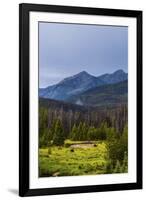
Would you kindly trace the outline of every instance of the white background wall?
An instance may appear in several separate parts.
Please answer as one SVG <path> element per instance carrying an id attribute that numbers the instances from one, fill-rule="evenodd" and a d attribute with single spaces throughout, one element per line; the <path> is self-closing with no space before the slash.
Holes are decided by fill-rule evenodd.
<path id="1" fill-rule="evenodd" d="M 146 35 L 146 0 L 34 0 L 30 1 L 10 0 L 3 0 L 0 4 L 0 199 L 21 199 L 18 196 L 18 129 L 18 118 L 19 120 L 18 111 L 18 63 L 19 55 L 18 44 L 19 40 L 18 35 L 18 4 L 23 2 L 32 3 L 57 4 L 63 5 L 86 6 L 106 8 L 132 9 L 143 10 L 143 21 L 144 28 L 143 35 Z M 146 199 L 146 175 L 145 171 L 146 167 L 146 160 L 144 157 L 144 190 L 131 191 L 95 193 L 67 195 L 62 195 L 47 197 L 49 196 L 37 197 L 30 197 L 30 199 L 48 199 L 56 200 L 60 199 L 69 200 L 82 199 L 86 200 L 91 199 L 97 199 L 112 200 L 116 199 L 121 200 L 126 199 L 130 199 L 134 200 L 139 199 L 141 200 Z M 145 38 L 143 38 L 143 47 L 144 45 L 143 54 L 145 59 L 146 46 L 144 46 L 145 42 Z M 146 112 L 144 114 L 144 133 L 146 130 L 145 119 L 146 121 Z M 144 102 L 146 102 L 146 89 L 144 95 Z M 146 71 L 144 67 L 144 79 L 146 75 Z M 144 147 L 144 156 L 146 151 L 146 144 Z M 143 141 L 146 141 L 145 132 L 144 135 Z M 146 111 L 146 104 L 144 106 L 144 111 Z M 145 60 L 143 60 L 143 67 L 145 64 Z M 146 78 L 144 81 L 144 85 L 146 85 Z"/>

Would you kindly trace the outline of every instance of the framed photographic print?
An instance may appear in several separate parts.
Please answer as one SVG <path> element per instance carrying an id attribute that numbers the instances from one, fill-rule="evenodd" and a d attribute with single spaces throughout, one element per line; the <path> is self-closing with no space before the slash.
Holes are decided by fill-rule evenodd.
<path id="1" fill-rule="evenodd" d="M 20 33 L 20 104 L 19 108 L 20 112 L 19 163 L 19 192 L 20 196 L 44 195 L 76 193 L 137 189 L 142 189 L 142 11 L 122 10 L 97 8 L 77 7 L 31 4 L 20 4 L 19 11 L 20 23 L 19 27 Z"/>

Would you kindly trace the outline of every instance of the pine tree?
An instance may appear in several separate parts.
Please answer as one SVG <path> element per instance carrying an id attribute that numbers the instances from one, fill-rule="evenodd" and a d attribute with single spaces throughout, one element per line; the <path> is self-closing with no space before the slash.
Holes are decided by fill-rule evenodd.
<path id="1" fill-rule="evenodd" d="M 108 130 L 107 123 L 101 123 L 101 125 L 98 129 L 98 136 L 99 140 L 105 140 L 107 135 Z"/>
<path id="2" fill-rule="evenodd" d="M 65 137 L 64 134 L 63 128 L 61 123 L 60 120 L 57 120 L 55 126 L 54 134 L 53 139 L 53 144 L 60 146 L 64 144 Z"/>
<path id="3" fill-rule="evenodd" d="M 128 161 L 128 158 L 124 157 L 127 155 L 128 157 L 128 130 L 127 125 L 126 125 L 121 136 L 117 137 L 114 137 L 116 138 L 112 140 L 108 140 L 108 149 L 109 157 L 112 161 L 114 165 L 116 164 L 117 160 L 121 163 L 121 164 L 125 162 L 125 166 L 127 165 L 128 167 L 128 163 L 126 163 L 126 158 Z"/>
<path id="4" fill-rule="evenodd" d="M 79 124 L 77 133 L 76 140 L 82 140 L 83 136 L 83 132 L 82 127 L 83 125 L 81 121 L 80 124 Z"/>
<path id="5" fill-rule="evenodd" d="M 126 152 L 125 152 L 122 166 L 122 170 L 120 170 L 124 173 L 127 173 L 128 171 L 128 156 Z"/>
<path id="6" fill-rule="evenodd" d="M 114 173 L 121 173 L 121 165 L 119 161 L 120 160 L 117 160 L 114 171 Z"/>
<path id="7" fill-rule="evenodd" d="M 71 132 L 70 137 L 72 140 L 76 140 L 77 134 L 77 128 L 75 123 L 74 126 L 72 128 Z"/>
<path id="8" fill-rule="evenodd" d="M 49 135 L 49 129 L 47 128 L 45 129 L 43 129 L 43 133 L 42 134 L 40 138 L 39 136 L 39 146 L 42 147 L 47 147 L 49 143 L 50 140 Z"/>
<path id="9" fill-rule="evenodd" d="M 56 123 L 57 121 L 57 119 L 54 119 L 51 126 L 52 137 L 54 135 Z"/>
<path id="10" fill-rule="evenodd" d="M 116 139 L 117 137 L 116 136 L 116 132 L 114 128 L 112 127 L 109 128 L 105 131 L 107 131 L 106 136 L 108 141 L 112 141 Z"/>
<path id="11" fill-rule="evenodd" d="M 87 128 L 85 121 L 82 126 L 82 140 L 87 140 L 87 138 L 88 126 Z"/>
<path id="12" fill-rule="evenodd" d="M 113 165 L 111 160 L 109 159 L 106 164 L 105 169 L 107 174 L 109 174 L 113 173 Z"/>
<path id="13" fill-rule="evenodd" d="M 127 149 L 128 145 L 128 125 L 126 124 L 123 131 L 121 138 L 122 141 L 124 145 L 125 149 L 125 151 L 129 150 Z"/>
<path id="14" fill-rule="evenodd" d="M 119 156 L 121 161 L 125 160 L 124 159 L 125 154 L 128 155 L 128 127 L 129 126 L 125 125 L 122 135 L 119 140 L 120 145 L 119 152 Z"/>
<path id="15" fill-rule="evenodd" d="M 88 135 L 88 140 L 96 140 L 97 129 L 93 126 L 89 127 L 87 135 Z"/>

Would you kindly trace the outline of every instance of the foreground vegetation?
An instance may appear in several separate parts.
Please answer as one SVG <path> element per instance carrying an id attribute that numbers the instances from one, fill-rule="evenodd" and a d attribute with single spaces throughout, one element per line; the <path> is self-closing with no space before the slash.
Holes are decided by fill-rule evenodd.
<path id="1" fill-rule="evenodd" d="M 127 110 L 125 106 L 114 111 L 106 112 L 94 112 L 88 113 L 65 111 L 63 109 L 55 110 L 51 110 L 44 108 L 40 108 L 39 133 L 39 177 L 56 176 L 62 176 L 83 175 L 120 173 L 124 173 L 128 172 L 128 138 L 127 115 Z"/>
<path id="2" fill-rule="evenodd" d="M 107 150 L 104 142 L 101 143 L 96 146 L 98 147 L 88 148 L 74 148 L 74 149 L 70 147 L 52 147 L 48 149 L 47 148 L 43 149 L 40 149 L 40 176 L 64 176 L 92 174 L 102 174 L 106 172 L 106 170 Z"/>
<path id="3" fill-rule="evenodd" d="M 115 145 L 110 146 L 112 143 L 109 144 L 105 141 L 94 141 L 92 146 L 91 148 L 90 143 L 84 144 L 84 142 L 76 141 L 66 140 L 64 146 L 50 146 L 47 148 L 40 148 L 39 151 L 39 174 L 41 177 L 56 176 L 65 176 L 82 175 L 86 175 L 116 173 L 125 173 L 128 171 L 127 160 L 127 156 L 125 152 L 124 158 L 120 162 L 120 154 L 123 152 L 119 150 L 115 152 Z M 117 159 L 116 152 L 118 153 L 119 159 L 118 161 Z M 116 145 L 120 145 L 120 141 L 119 144 L 118 143 Z"/>

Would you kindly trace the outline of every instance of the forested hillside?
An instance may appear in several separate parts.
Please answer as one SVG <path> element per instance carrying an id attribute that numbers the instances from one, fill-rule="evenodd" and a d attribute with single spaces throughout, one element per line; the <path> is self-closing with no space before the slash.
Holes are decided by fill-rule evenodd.
<path id="1" fill-rule="evenodd" d="M 128 138 L 127 116 L 128 118 L 127 109 L 127 104 L 121 104 L 116 107 L 108 108 L 104 107 L 98 108 L 80 106 L 73 104 L 67 103 L 60 101 L 45 99 L 40 99 L 39 102 L 40 106 L 39 111 L 39 136 L 40 158 L 40 176 L 54 176 L 54 174 L 58 173 L 58 176 L 65 175 L 78 175 L 82 174 L 110 173 L 114 173 L 127 172 L 128 169 L 127 162 L 128 149 L 127 144 Z M 86 158 L 85 154 L 87 149 L 92 155 L 92 161 L 98 165 L 99 165 L 99 161 L 96 153 L 101 151 L 102 156 L 101 157 L 102 163 L 100 167 L 96 170 L 94 164 L 91 163 L 87 166 L 91 165 L 87 171 Z M 56 171 L 47 168 L 48 164 L 52 167 L 58 166 L 60 168 L 55 169 Z M 75 155 L 81 158 L 77 165 Z M 63 172 L 62 166 L 59 162 L 64 162 L 65 168 Z M 70 157 L 68 158 L 68 162 L 61 160 L 65 158 L 64 156 Z M 78 166 L 81 160 L 84 162 L 84 166 Z M 73 162 L 74 159 L 74 164 L 69 167 L 72 167 L 68 169 L 68 164 Z M 73 165 L 76 169 L 77 168 L 75 172 L 72 172 Z M 44 162 L 44 155 L 48 156 Z M 55 164 L 52 166 L 52 162 Z M 49 150 L 44 150 L 47 148 Z M 81 156 L 80 154 L 84 154 Z"/>
<path id="2" fill-rule="evenodd" d="M 122 82 L 117 83 L 100 86 L 93 88 L 82 93 L 78 95 L 75 95 L 67 99 L 68 102 L 82 105 L 87 106 L 98 107 L 96 106 L 102 107 L 100 106 L 108 107 L 106 106 L 113 107 L 118 106 L 122 104 L 126 104 L 127 102 L 127 96 L 128 88 L 127 84 L 128 84 L 127 80 Z"/>

